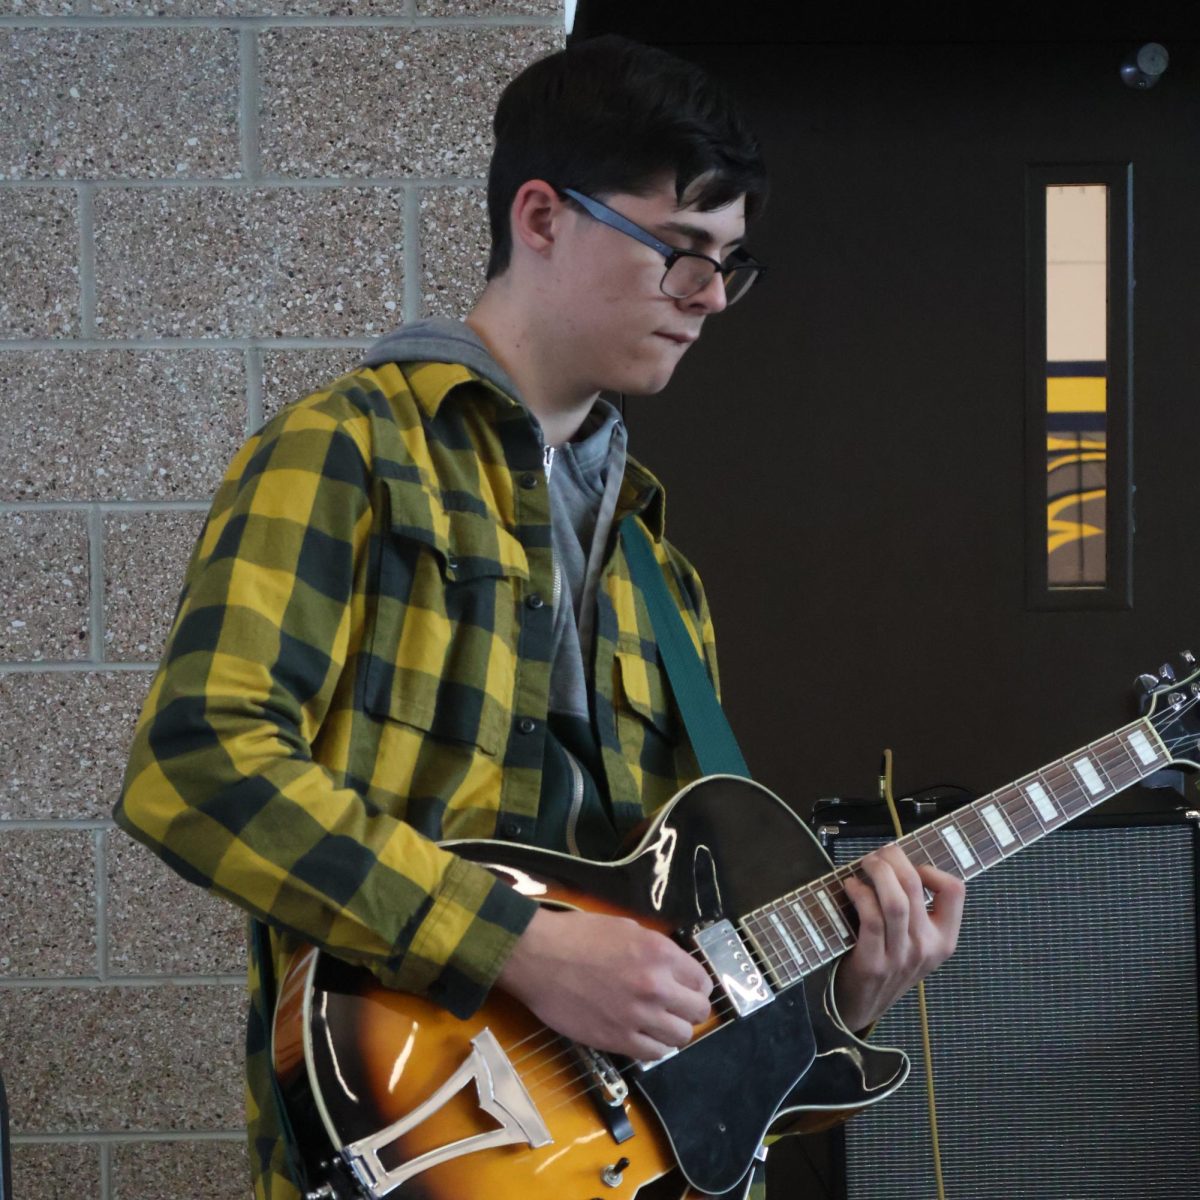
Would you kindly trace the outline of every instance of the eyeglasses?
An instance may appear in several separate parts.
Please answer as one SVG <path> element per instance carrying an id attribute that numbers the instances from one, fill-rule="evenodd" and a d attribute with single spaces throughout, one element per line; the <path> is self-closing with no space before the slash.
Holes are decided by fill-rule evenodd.
<path id="1" fill-rule="evenodd" d="M 732 305 L 745 295 L 763 272 L 765 268 L 741 248 L 736 249 L 722 262 L 695 251 L 677 249 L 669 245 L 608 206 L 571 188 L 555 189 L 576 203 L 593 219 L 625 234 L 662 254 L 667 262 L 660 286 L 663 293 L 674 299 L 687 299 L 707 287 L 718 272 L 722 276 L 727 307 Z"/>

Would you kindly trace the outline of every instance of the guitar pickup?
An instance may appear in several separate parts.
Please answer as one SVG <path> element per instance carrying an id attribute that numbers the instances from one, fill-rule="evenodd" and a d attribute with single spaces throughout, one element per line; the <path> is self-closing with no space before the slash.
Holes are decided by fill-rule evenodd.
<path id="1" fill-rule="evenodd" d="M 695 933 L 694 938 L 712 973 L 733 1005 L 738 1016 L 744 1017 L 771 1002 L 775 998 L 757 965 L 729 920 L 721 920 Z"/>

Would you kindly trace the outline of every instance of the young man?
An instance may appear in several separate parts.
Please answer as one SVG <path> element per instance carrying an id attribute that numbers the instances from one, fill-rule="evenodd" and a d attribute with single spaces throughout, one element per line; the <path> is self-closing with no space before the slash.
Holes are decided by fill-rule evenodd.
<path id="1" fill-rule="evenodd" d="M 488 200 L 494 242 L 486 289 L 465 323 L 422 321 L 378 342 L 362 367 L 284 411 L 249 441 L 230 466 L 190 565 L 176 621 L 137 732 L 117 822 L 188 878 L 231 899 L 270 928 L 270 963 L 252 965 L 248 1069 L 251 1158 L 259 1197 L 293 1197 L 267 1061 L 271 1000 L 258 967 L 273 973 L 304 943 L 370 969 L 385 985 L 422 994 L 464 1017 L 496 986 L 511 992 L 555 1031 L 596 1048 L 653 1060 L 686 1043 L 709 1011 L 709 975 L 672 940 L 615 916 L 546 911 L 435 842 L 448 838 L 499 837 L 597 857 L 612 856 L 629 830 L 699 773 L 658 659 L 655 638 L 614 530 L 628 513 L 639 514 L 684 622 L 716 679 L 712 630 L 699 579 L 663 535 L 661 486 L 625 452 L 625 426 L 600 391 L 645 395 L 661 391 L 705 322 L 747 291 L 758 269 L 740 245 L 766 184 L 758 147 L 719 88 L 700 70 L 653 49 L 606 37 L 536 62 L 510 85 L 498 106 Z M 959 881 L 885 850 L 867 861 L 873 887 L 847 882 L 860 916 L 860 940 L 838 972 L 838 1007 L 849 1026 L 861 1029 L 953 950 L 963 898 Z"/>

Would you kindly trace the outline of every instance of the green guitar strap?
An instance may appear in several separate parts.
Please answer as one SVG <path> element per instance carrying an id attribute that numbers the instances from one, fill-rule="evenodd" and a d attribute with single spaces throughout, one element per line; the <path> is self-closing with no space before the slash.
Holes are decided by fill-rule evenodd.
<path id="1" fill-rule="evenodd" d="M 677 607 L 671 597 L 647 535 L 631 515 L 621 522 L 620 533 L 632 579 L 644 595 L 661 657 L 702 774 L 726 774 L 752 778 L 718 699 L 708 672 L 685 627 Z"/>
<path id="2" fill-rule="evenodd" d="M 268 1048 L 272 1045 L 272 1020 L 277 999 L 275 977 L 268 925 L 254 918 L 250 918 L 250 952 L 258 968 L 260 1000 L 263 1006 L 263 1017 Z M 271 1088 L 282 1135 L 288 1170 L 293 1183 L 303 1197 L 309 1190 L 306 1171 L 284 1096 L 272 1062 L 270 1066 Z"/>

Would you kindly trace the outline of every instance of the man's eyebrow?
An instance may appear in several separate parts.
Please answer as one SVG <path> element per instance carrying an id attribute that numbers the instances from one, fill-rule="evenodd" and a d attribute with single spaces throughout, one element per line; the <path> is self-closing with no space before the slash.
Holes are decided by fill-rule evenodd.
<path id="1" fill-rule="evenodd" d="M 678 234 L 702 244 L 709 245 L 713 244 L 713 235 L 709 230 L 681 221 L 669 220 L 662 223 L 657 227 L 664 232 Z M 744 236 L 740 236 L 723 245 L 722 250 L 730 250 L 744 244 Z"/>

